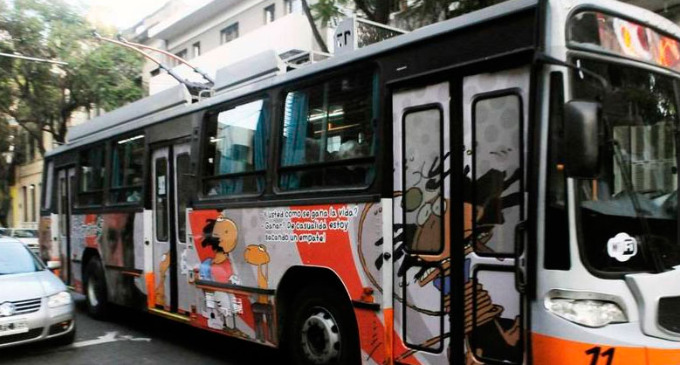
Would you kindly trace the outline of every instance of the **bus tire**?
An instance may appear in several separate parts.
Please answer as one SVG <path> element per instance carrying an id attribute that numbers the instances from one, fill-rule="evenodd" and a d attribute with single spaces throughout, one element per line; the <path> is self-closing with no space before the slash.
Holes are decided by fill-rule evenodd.
<path id="1" fill-rule="evenodd" d="M 303 289 L 297 294 L 291 307 L 293 312 L 284 329 L 284 345 L 291 364 L 314 364 L 318 365 L 355 364 L 360 363 L 360 351 L 358 337 L 358 330 L 352 307 L 348 300 L 330 288 L 322 287 L 308 287 Z"/>
<path id="2" fill-rule="evenodd" d="M 88 314 L 95 319 L 105 319 L 108 312 L 107 290 L 106 283 L 101 262 L 97 257 L 93 257 L 87 264 L 84 276 L 84 290 L 86 298 L 86 305 Z"/>

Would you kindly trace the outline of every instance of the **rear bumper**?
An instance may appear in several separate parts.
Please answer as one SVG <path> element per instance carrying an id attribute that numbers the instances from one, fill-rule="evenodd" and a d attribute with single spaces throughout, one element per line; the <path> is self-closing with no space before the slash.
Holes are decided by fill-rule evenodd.
<path id="1" fill-rule="evenodd" d="M 0 348 L 8 347 L 33 342 L 64 336 L 69 334 L 75 329 L 74 312 L 74 307 L 73 303 L 57 308 L 47 308 L 46 299 L 43 297 L 40 309 L 36 312 L 1 318 L 0 324 L 11 323 L 15 323 L 20 321 L 28 323 L 29 332 L 0 336 Z"/>
<path id="2" fill-rule="evenodd" d="M 534 333 L 531 335 L 532 341 L 532 356 L 533 364 L 569 365 L 576 364 L 599 364 L 622 365 L 636 364 L 643 365 L 661 365 L 680 364 L 680 342 L 677 349 L 669 348 L 636 347 L 624 346 L 615 346 L 578 342 Z"/>

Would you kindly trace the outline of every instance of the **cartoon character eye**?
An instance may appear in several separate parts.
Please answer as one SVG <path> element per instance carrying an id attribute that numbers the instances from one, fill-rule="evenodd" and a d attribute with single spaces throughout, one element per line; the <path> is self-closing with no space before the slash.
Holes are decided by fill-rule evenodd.
<path id="1" fill-rule="evenodd" d="M 446 200 L 442 201 L 441 196 L 438 196 L 434 202 L 432 204 L 432 211 L 436 216 L 441 217 L 446 211 L 447 207 L 446 204 Z"/>
<path id="2" fill-rule="evenodd" d="M 429 217 L 432 213 L 432 204 L 424 204 L 418 211 L 416 219 L 416 222 L 418 226 L 423 226 Z"/>
<path id="3" fill-rule="evenodd" d="M 422 204 L 423 200 L 423 193 L 419 188 L 413 187 L 407 190 L 404 194 L 402 201 L 403 206 L 406 211 L 409 212 L 415 211 Z"/>

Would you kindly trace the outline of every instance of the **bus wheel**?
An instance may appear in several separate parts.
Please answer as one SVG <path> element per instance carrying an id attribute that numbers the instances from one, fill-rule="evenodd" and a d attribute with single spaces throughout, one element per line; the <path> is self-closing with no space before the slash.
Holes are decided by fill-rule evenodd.
<path id="1" fill-rule="evenodd" d="M 87 264 L 84 277 L 84 282 L 87 310 L 89 315 L 97 319 L 102 319 L 106 317 L 107 311 L 107 294 L 106 283 L 101 262 L 98 258 L 92 258 Z"/>
<path id="2" fill-rule="evenodd" d="M 357 326 L 351 306 L 346 299 L 329 289 L 316 287 L 303 289 L 297 296 L 292 307 L 294 311 L 287 327 L 286 343 L 291 363 L 298 364 L 350 364 L 359 363 L 359 347 Z"/>

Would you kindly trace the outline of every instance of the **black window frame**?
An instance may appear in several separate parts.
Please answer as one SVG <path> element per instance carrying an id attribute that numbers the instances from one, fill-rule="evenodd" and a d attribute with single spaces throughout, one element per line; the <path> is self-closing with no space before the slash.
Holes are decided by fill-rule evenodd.
<path id="1" fill-rule="evenodd" d="M 121 135 L 107 142 L 108 147 L 107 156 L 106 185 L 106 191 L 104 205 L 109 206 L 134 207 L 139 207 L 144 204 L 147 191 L 147 171 L 146 162 L 148 159 L 148 143 L 145 131 L 136 131 L 122 135 Z M 143 142 L 142 179 L 140 185 L 132 186 L 113 187 L 113 181 L 114 175 L 112 174 L 113 162 L 114 145 L 120 141 L 138 136 L 143 136 L 141 139 Z M 133 202 L 120 202 L 112 200 L 112 191 L 123 191 L 126 189 L 131 189 L 133 188 L 140 188 L 140 200 Z"/>
<path id="2" fill-rule="evenodd" d="M 407 141 L 405 132 L 406 128 L 406 117 L 411 114 L 434 110 L 438 112 L 439 116 L 439 126 L 440 130 L 439 147 L 439 157 L 443 160 L 445 147 L 444 116 L 444 106 L 440 103 L 429 103 L 421 105 L 406 108 L 403 112 L 401 120 L 401 146 L 405 151 Z M 415 255 L 440 255 L 444 252 L 445 248 L 446 228 L 445 215 L 440 216 L 441 221 L 440 228 L 440 239 L 439 246 L 437 251 L 418 250 L 412 248 L 413 242 L 408 242 L 416 237 L 414 236 L 404 235 L 404 248 L 407 253 Z M 440 181 L 442 181 L 440 199 L 440 212 L 445 212 L 445 186 L 443 182 L 445 176 L 443 169 L 440 173 Z M 403 169 L 406 165 L 402 164 L 401 180 L 402 187 L 406 187 L 406 175 Z M 407 209 L 401 209 L 402 217 L 402 222 L 407 223 Z"/>
<path id="3" fill-rule="evenodd" d="M 76 185 L 75 204 L 76 208 L 81 208 L 100 207 L 104 206 L 108 200 L 108 196 L 109 168 L 109 143 L 103 142 L 105 143 L 100 142 L 99 144 L 94 144 L 86 146 L 75 151 L 77 160 L 76 167 Z M 82 154 L 91 152 L 95 148 L 103 148 L 103 159 L 102 167 L 104 170 L 102 185 L 101 189 L 84 191 L 82 189 Z M 83 197 L 86 195 L 96 194 L 98 193 L 102 195 L 101 199 L 99 203 L 91 204 L 87 204 L 83 203 Z"/>
<path id="4" fill-rule="evenodd" d="M 519 159 L 519 192 L 525 197 L 526 195 L 526 168 L 525 161 L 527 150 L 525 132 L 526 122 L 524 112 L 526 106 L 525 101 L 519 88 L 506 88 L 477 94 L 473 97 L 471 105 L 471 128 L 473 148 L 474 148 L 472 156 L 474 162 L 471 167 L 471 178 L 470 193 L 473 200 L 472 229 L 472 241 L 473 251 L 480 257 L 509 258 L 515 257 L 514 247 L 511 251 L 505 252 L 483 252 L 477 249 L 477 236 L 478 224 L 475 218 L 477 214 L 477 209 L 474 203 L 477 192 L 476 182 L 477 164 L 476 160 L 477 152 L 476 135 L 477 137 L 477 119 L 476 106 L 478 102 L 498 98 L 513 96 L 517 98 L 519 105 Z M 526 198 L 522 198 L 520 202 L 519 209 L 520 211 L 518 223 L 527 220 L 527 203 Z"/>
<path id="5" fill-rule="evenodd" d="M 269 172 L 272 168 L 270 161 L 271 153 L 271 145 L 274 120 L 274 99 L 269 92 L 264 92 L 252 95 L 248 95 L 238 99 L 228 101 L 211 110 L 206 111 L 203 116 L 201 123 L 199 162 L 198 188 L 196 194 L 201 201 L 232 200 L 236 200 L 246 198 L 257 198 L 262 196 L 267 192 L 269 183 L 267 179 Z M 220 113 L 243 105 L 262 100 L 263 106 L 262 110 L 266 109 L 269 114 L 269 119 L 267 123 L 266 139 L 264 144 L 265 148 L 265 169 L 234 173 L 230 173 L 211 176 L 207 176 L 205 161 L 208 155 L 209 142 L 207 144 L 208 132 L 208 123 L 212 120 L 216 121 Z M 263 187 L 258 193 L 247 193 L 225 194 L 209 195 L 205 193 L 206 182 L 215 180 L 235 178 L 261 175 L 265 181 Z"/>
<path id="6" fill-rule="evenodd" d="M 372 188 L 379 179 L 378 175 L 381 173 L 379 166 L 381 155 L 381 148 L 383 140 L 383 131 L 380 123 L 382 116 L 383 95 L 381 89 L 382 77 L 379 66 L 370 63 L 329 72 L 328 76 L 309 78 L 286 86 L 279 90 L 277 108 L 277 116 L 274 140 L 276 141 L 275 150 L 276 154 L 272 186 L 273 193 L 280 196 L 297 195 L 304 193 L 323 193 L 344 191 L 352 193 L 366 191 Z M 374 147 L 375 153 L 371 156 L 366 156 L 341 160 L 326 161 L 288 166 L 283 166 L 281 159 L 285 145 L 283 137 L 285 117 L 286 98 L 289 93 L 321 85 L 335 79 L 362 72 L 366 72 L 373 80 L 373 88 L 369 91 L 369 95 L 377 100 L 377 104 L 372 106 L 375 117 L 369 121 L 373 124 L 373 132 L 376 139 Z M 283 174 L 290 172 L 321 169 L 342 166 L 358 166 L 372 163 L 375 167 L 372 180 L 364 185 L 356 186 L 336 185 L 338 186 L 289 189 L 281 189 L 281 178 Z"/>

